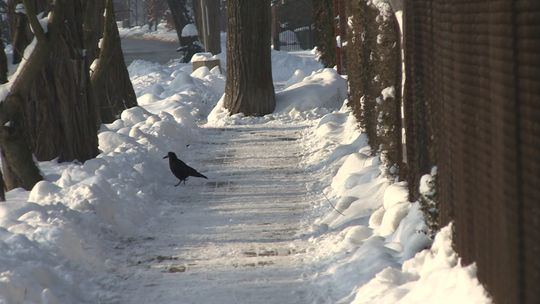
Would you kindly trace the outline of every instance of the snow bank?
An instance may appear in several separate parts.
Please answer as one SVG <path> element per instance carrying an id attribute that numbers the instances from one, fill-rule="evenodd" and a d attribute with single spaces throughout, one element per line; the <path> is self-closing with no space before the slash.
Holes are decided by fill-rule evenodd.
<path id="1" fill-rule="evenodd" d="M 356 121 L 349 109 L 344 106 L 341 110 L 325 115 L 306 136 L 305 145 L 309 153 L 303 156 L 305 164 L 311 174 L 319 174 L 317 180 L 307 187 L 315 192 L 322 188 L 323 193 L 313 193 L 317 197 L 324 197 L 314 201 L 313 222 L 310 241 L 315 245 L 310 269 L 315 272 L 314 279 L 321 291 L 316 301 L 323 303 L 443 303 L 491 303 L 485 291 L 476 279 L 475 266 L 462 267 L 456 254 L 451 247 L 451 228 L 447 227 L 438 234 L 432 246 L 426 234 L 427 228 L 418 203 L 410 203 L 407 198 L 407 187 L 405 183 L 392 183 L 386 178 L 378 155 L 372 155 L 364 135 L 358 130 Z"/>
<path id="2" fill-rule="evenodd" d="M 281 83 L 286 82 L 292 78 L 296 71 L 300 71 L 305 75 L 310 75 L 311 73 L 321 69 L 322 65 L 314 59 L 315 55 L 315 50 L 308 51 L 288 52 L 276 51 L 272 50 L 271 54 L 272 58 L 272 73 L 274 82 Z"/>
<path id="3" fill-rule="evenodd" d="M 276 95 L 276 108 L 275 112 L 288 112 L 294 109 L 298 111 L 307 111 L 316 108 L 338 109 L 342 105 L 343 101 L 347 96 L 347 84 L 345 79 L 343 78 L 333 69 L 326 68 L 312 73 L 311 75 L 279 92 Z"/>
<path id="4" fill-rule="evenodd" d="M 161 66 L 161 65 L 140 60 L 135 60 L 128 68 L 135 92 L 138 98 L 138 103 L 148 111 L 154 114 L 159 114 L 159 112 L 165 110 L 177 118 L 184 121 L 196 119 L 204 120 L 215 106 L 224 92 L 225 86 L 225 76 L 216 71 L 210 71 L 206 68 L 200 68 L 193 72 L 190 64 L 186 64 L 176 61 L 167 66 Z"/>
<path id="5" fill-rule="evenodd" d="M 387 268 L 380 272 L 368 283 L 358 289 L 353 304 L 373 303 L 492 303 L 490 299 L 476 277 L 476 268 L 474 264 L 464 267 L 452 248 L 452 229 L 450 225 L 441 230 L 436 236 L 431 249 L 420 252 L 413 258 L 403 263 L 402 268 Z"/>
<path id="6" fill-rule="evenodd" d="M 148 217 L 156 207 L 152 203 L 159 185 L 173 184 L 168 169 L 168 161 L 161 159 L 169 151 L 174 151 L 188 161 L 187 145 L 197 145 L 198 135 L 197 119 L 205 117 L 223 93 L 224 79 L 220 73 L 200 72 L 191 74 L 190 65 L 175 63 L 168 66 L 162 66 L 142 61 L 136 61 L 128 67 L 140 106 L 125 110 L 115 122 L 102 126 L 98 136 L 101 154 L 83 164 L 71 163 L 41 162 L 40 167 L 47 179 L 36 184 L 31 191 L 13 190 L 7 193 L 7 203 L 0 203 L 0 303 L 94 303 L 98 301 L 112 301 L 116 296 L 112 293 L 107 293 L 105 287 L 112 279 L 109 259 L 118 240 L 144 237 L 143 224 L 153 219 Z M 160 189 L 160 196 L 168 195 Z"/>
<path id="7" fill-rule="evenodd" d="M 252 117 L 244 117 L 243 113 L 232 115 L 223 105 L 224 99 L 223 96 L 208 116 L 208 124 L 214 126 L 219 126 L 252 123 L 256 121 L 262 123 L 272 121 L 277 117 L 289 117 L 293 119 L 316 118 L 321 116 L 321 115 L 340 108 L 347 94 L 347 87 L 346 80 L 341 77 L 334 69 L 321 69 L 314 72 L 309 76 L 299 80 L 303 72 L 297 70 L 293 76 L 290 83 L 294 83 L 282 91 L 276 93 L 276 107 L 273 113 L 262 118 Z"/>

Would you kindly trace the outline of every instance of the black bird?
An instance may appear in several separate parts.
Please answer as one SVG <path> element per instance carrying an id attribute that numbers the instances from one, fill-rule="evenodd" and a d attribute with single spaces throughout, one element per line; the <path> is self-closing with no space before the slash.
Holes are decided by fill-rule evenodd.
<path id="1" fill-rule="evenodd" d="M 162 158 L 169 158 L 169 164 L 171 172 L 180 180 L 175 186 L 177 186 L 181 183 L 186 181 L 189 176 L 198 177 L 207 179 L 207 177 L 198 172 L 193 168 L 189 166 L 179 159 L 177 158 L 176 154 L 172 152 L 168 152 L 168 155 Z"/>

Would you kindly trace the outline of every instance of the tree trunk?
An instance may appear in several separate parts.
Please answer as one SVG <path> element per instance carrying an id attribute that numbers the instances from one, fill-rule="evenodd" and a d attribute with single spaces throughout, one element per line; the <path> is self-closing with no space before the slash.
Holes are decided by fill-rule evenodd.
<path id="1" fill-rule="evenodd" d="M 123 110 L 137 106 L 137 101 L 124 60 L 120 39 L 114 15 L 113 0 L 107 0 L 106 14 L 103 39 L 98 62 L 94 69 L 92 76 L 92 86 L 97 100 L 99 104 L 99 116 L 101 122 L 108 123 L 114 121 Z"/>
<path id="2" fill-rule="evenodd" d="M 11 85 L 11 91 L 5 100 L 0 101 L 0 147 L 5 185 L 8 190 L 19 187 L 29 190 L 42 178 L 36 165 L 33 159 L 31 150 L 29 146 L 28 134 L 25 129 L 23 107 L 24 99 L 21 94 L 26 95 L 35 78 L 39 75 L 40 70 L 46 63 L 50 48 L 44 33 L 34 13 L 33 7 L 29 8 L 32 22 L 36 29 L 37 37 L 40 42 L 36 46 L 29 58 L 27 58 L 27 63 L 21 69 Z M 61 18 L 56 18 L 56 25 L 61 24 Z M 58 11 L 62 6 L 57 6 Z M 27 0 L 24 4 L 28 4 Z"/>
<path id="3" fill-rule="evenodd" d="M 31 190 L 34 184 L 43 179 L 33 159 L 32 152 L 27 141 L 27 135 L 22 124 L 22 99 L 17 95 L 11 94 L 0 106 L 0 144 L 5 185 L 6 189 L 10 190 L 16 188 L 21 187 L 27 190 Z"/>
<path id="4" fill-rule="evenodd" d="M 8 67 L 8 63 L 4 48 L 5 47 L 2 39 L 1 32 L 0 34 L 0 84 L 2 84 L 7 83 L 8 79 L 7 80 Z"/>
<path id="5" fill-rule="evenodd" d="M 12 103 L 22 103 L 23 121 L 15 120 L 15 126 L 24 130 L 16 134 L 24 134 L 38 160 L 48 160 L 58 157 L 60 161 L 68 161 L 76 159 L 84 161 L 97 155 L 97 137 L 96 114 L 89 84 L 88 65 L 84 56 L 82 25 L 82 6 L 80 0 L 56 0 L 49 18 L 48 33 L 44 33 L 36 17 L 36 13 L 28 0 L 25 2 L 30 23 L 36 35 L 37 44 L 28 61 L 12 86 L 11 94 L 5 101 L 11 108 Z M 7 115 L 5 121 L 9 121 L 13 118 Z M 15 100 L 12 95 L 18 96 Z M 14 111 L 8 113 L 13 115 Z M 11 161 L 8 156 L 9 165 Z"/>
<path id="6" fill-rule="evenodd" d="M 185 0 L 167 0 L 174 22 L 179 42 L 182 44 L 181 34 L 184 26 L 192 22 L 192 20 L 187 9 Z"/>
<path id="7" fill-rule="evenodd" d="M 5 201 L 5 187 L 3 177 L 1 169 L 0 171 L 0 201 Z"/>
<path id="8" fill-rule="evenodd" d="M 227 35 L 227 60 L 228 64 L 225 97 L 225 106 L 232 114 L 241 113 L 259 116 L 271 113 L 275 107 L 275 94 L 272 80 L 270 50 L 270 0 L 255 1 L 249 0 L 228 0 L 228 15 L 229 19 Z"/>
<path id="9" fill-rule="evenodd" d="M 103 37 L 104 27 L 104 20 L 103 13 L 105 9 L 106 0 L 85 0 L 85 13 L 83 25 L 84 37 L 84 43 L 86 50 L 86 57 L 89 64 L 99 57 L 99 47 L 98 49 L 99 40 Z"/>
<path id="10" fill-rule="evenodd" d="M 15 32 L 13 38 L 13 64 L 17 64 L 21 62 L 24 56 L 24 51 L 29 44 L 32 40 L 31 31 L 30 33 L 27 17 L 26 15 L 19 13 L 15 14 Z"/>
<path id="11" fill-rule="evenodd" d="M 48 160 L 58 157 L 59 161 L 86 160 L 94 157 L 98 154 L 97 145 L 97 132 L 95 103 L 91 91 L 88 63 L 84 55 L 83 31 L 82 27 L 84 10 L 81 0 L 57 0 L 54 9 L 54 19 L 57 23 L 49 24 L 49 33 L 37 43 L 41 44 L 44 39 L 49 49 L 45 65 L 40 71 L 39 76 L 32 81 L 33 85 L 27 93 L 23 95 L 25 100 L 25 124 L 29 135 L 31 146 L 38 160 Z M 57 19 L 62 20 L 61 24 Z"/>

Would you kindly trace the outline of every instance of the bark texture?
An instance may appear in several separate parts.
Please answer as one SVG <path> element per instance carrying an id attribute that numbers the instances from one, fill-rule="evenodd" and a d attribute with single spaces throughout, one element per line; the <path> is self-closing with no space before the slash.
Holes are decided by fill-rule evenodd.
<path id="1" fill-rule="evenodd" d="M 29 191 L 42 177 L 38 168 L 34 162 L 32 152 L 29 147 L 25 130 L 21 123 L 23 120 L 22 101 L 19 95 L 12 95 L 0 105 L 0 123 L 3 123 L 0 127 L 0 143 L 2 163 L 2 170 L 4 175 L 5 187 L 8 190 L 21 187 Z M 3 122 L 7 120 L 7 124 Z"/>
<path id="2" fill-rule="evenodd" d="M 13 64 L 17 64 L 21 62 L 24 56 L 24 51 L 30 43 L 32 39 L 32 35 L 31 33 L 26 15 L 18 13 L 14 14 L 15 23 L 15 31 L 13 37 Z"/>
<path id="3" fill-rule="evenodd" d="M 0 105 L 0 145 L 3 155 L 4 176 L 7 188 L 23 187 L 29 189 L 42 178 L 33 160 L 32 151 L 38 160 L 46 160 L 58 157 L 59 161 L 79 160 L 84 161 L 97 155 L 97 137 L 96 114 L 89 83 L 88 64 L 84 51 L 82 23 L 84 10 L 81 0 L 56 0 L 49 15 L 48 33 L 44 32 L 37 18 L 35 9 L 30 0 L 24 0 L 29 22 L 34 32 L 37 44 L 12 85 L 10 94 Z"/>
<path id="4" fill-rule="evenodd" d="M 49 31 L 43 38 L 38 37 L 38 44 L 44 44 L 45 52 L 36 53 L 31 56 L 42 56 L 46 58 L 45 65 L 41 68 L 37 77 L 31 80 L 32 84 L 29 91 L 21 92 L 24 102 L 25 127 L 28 133 L 32 150 L 38 160 L 50 160 L 58 157 L 59 161 L 70 161 L 75 160 L 84 161 L 94 157 L 98 154 L 97 143 L 97 132 L 95 103 L 90 85 L 90 80 L 88 62 L 84 53 L 85 48 L 82 27 L 84 16 L 83 2 L 79 0 L 57 0 L 55 4 L 52 23 L 49 24 Z"/>
<path id="5" fill-rule="evenodd" d="M 228 0 L 228 7 L 227 56 L 228 65 L 224 106 L 233 114 L 240 113 L 259 116 L 271 113 L 275 107 L 275 96 L 271 73 L 270 42 L 270 0 L 257 1 L 243 0 Z"/>
<path id="6" fill-rule="evenodd" d="M 104 27 L 105 23 L 103 14 L 105 9 L 106 0 L 85 0 L 85 11 L 83 23 L 84 40 L 84 44 L 86 49 L 86 55 L 87 59 L 90 64 L 99 57 L 99 47 L 98 49 L 99 40 L 103 37 Z"/>
<path id="7" fill-rule="evenodd" d="M 113 4 L 113 0 L 107 0 L 106 15 L 104 22 L 103 40 L 99 56 L 98 62 L 93 71 L 91 79 L 92 86 L 99 109 L 99 122 L 105 123 L 109 123 L 117 119 L 119 114 L 124 110 L 132 107 L 137 106 L 136 96 L 124 61 L 124 57 L 122 52 L 121 43 L 115 19 Z"/>

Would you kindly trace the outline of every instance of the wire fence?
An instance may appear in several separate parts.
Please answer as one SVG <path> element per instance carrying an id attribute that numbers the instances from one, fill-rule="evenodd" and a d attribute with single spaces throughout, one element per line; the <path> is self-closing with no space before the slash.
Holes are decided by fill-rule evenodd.
<path id="1" fill-rule="evenodd" d="M 474 262 L 478 265 L 478 276 L 498 303 L 540 303 L 540 290 L 536 287 L 540 279 L 540 149 L 540 2 L 519 0 L 471 1 L 418 0 L 406 2 L 405 29 L 406 67 L 405 107 L 409 169 L 409 182 L 414 192 L 421 174 L 428 172 L 430 165 L 439 165 L 438 189 L 442 226 L 453 220 L 455 231 L 455 247 L 466 264 Z"/>

